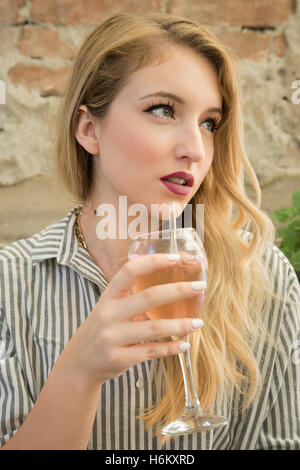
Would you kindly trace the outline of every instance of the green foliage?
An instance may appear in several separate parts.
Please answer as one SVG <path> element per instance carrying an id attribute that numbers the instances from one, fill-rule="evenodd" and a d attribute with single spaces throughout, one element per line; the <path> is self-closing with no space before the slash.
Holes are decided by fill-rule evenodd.
<path id="1" fill-rule="evenodd" d="M 280 250 L 284 253 L 291 263 L 296 271 L 298 271 L 298 278 L 300 278 L 300 190 L 296 190 L 293 195 L 293 207 L 286 207 L 271 213 L 271 218 L 280 224 L 280 227 L 276 229 L 276 238 L 278 239 Z"/>

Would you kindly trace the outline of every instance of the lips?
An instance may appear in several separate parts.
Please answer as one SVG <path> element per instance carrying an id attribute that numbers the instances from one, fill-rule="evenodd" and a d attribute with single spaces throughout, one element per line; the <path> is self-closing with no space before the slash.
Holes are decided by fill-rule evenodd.
<path id="1" fill-rule="evenodd" d="M 160 180 L 164 185 L 167 189 L 176 194 L 186 196 L 192 191 L 192 187 L 194 182 L 194 176 L 185 172 L 176 172 L 171 174 L 170 174 L 160 178 Z M 177 182 L 171 181 L 170 182 L 170 178 L 176 178 Z M 181 179 L 182 183 L 183 184 L 178 184 Z"/>
<path id="2" fill-rule="evenodd" d="M 193 175 L 185 172 L 179 171 L 181 172 L 175 172 L 171 174 L 165 176 L 160 179 L 164 181 L 170 178 L 176 178 L 184 180 L 185 182 L 184 186 L 187 186 L 192 187 L 194 183 L 194 179 Z"/>

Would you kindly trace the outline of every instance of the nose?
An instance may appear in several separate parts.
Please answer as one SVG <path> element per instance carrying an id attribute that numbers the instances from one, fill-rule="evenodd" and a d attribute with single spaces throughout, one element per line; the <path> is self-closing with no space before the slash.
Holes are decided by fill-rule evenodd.
<path id="1" fill-rule="evenodd" d="M 189 125 L 184 128 L 177 134 L 176 157 L 180 158 L 184 157 L 189 158 L 194 161 L 198 162 L 206 158 L 207 150 L 207 145 L 204 141 L 205 138 L 202 134 L 200 129 L 198 125 L 194 126 Z"/>

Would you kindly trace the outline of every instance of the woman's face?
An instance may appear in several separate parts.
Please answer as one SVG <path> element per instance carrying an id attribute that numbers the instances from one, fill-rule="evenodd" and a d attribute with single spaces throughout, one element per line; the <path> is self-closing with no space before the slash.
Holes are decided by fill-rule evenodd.
<path id="1" fill-rule="evenodd" d="M 173 200 L 178 204 L 178 216 L 197 191 L 205 177 L 212 163 L 214 150 L 214 130 L 220 121 L 222 101 L 216 72 L 208 61 L 187 48 L 172 46 L 170 58 L 160 64 L 149 65 L 133 73 L 127 83 L 113 101 L 105 119 L 96 121 L 96 133 L 100 154 L 94 157 L 94 187 L 99 201 L 115 201 L 119 195 L 127 195 L 128 206 L 134 203 L 144 204 L 150 210 L 152 204 L 167 204 Z M 170 182 L 164 183 L 161 178 L 177 172 L 184 172 L 193 176 L 193 185 L 189 187 Z"/>

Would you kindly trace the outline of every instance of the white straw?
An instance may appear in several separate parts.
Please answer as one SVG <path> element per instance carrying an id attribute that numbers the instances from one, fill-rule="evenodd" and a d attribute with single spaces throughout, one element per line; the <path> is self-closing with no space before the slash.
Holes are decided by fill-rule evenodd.
<path id="1" fill-rule="evenodd" d="M 173 254 L 177 254 L 178 252 L 177 248 L 176 235 L 176 218 L 175 207 L 175 203 L 173 200 L 173 202 L 169 204 L 169 222 L 171 238 L 170 253 Z"/>

